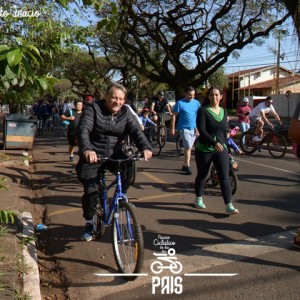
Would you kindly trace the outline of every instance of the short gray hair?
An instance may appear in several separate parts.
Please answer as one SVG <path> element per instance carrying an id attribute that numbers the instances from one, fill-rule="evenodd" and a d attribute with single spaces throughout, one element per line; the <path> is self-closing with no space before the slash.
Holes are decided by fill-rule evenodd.
<path id="1" fill-rule="evenodd" d="M 120 90 L 124 92 L 125 96 L 127 95 L 127 89 L 122 85 L 118 83 L 113 82 L 107 87 L 106 91 L 106 95 L 110 95 L 112 94 L 112 90 L 115 89 L 116 89 Z"/>

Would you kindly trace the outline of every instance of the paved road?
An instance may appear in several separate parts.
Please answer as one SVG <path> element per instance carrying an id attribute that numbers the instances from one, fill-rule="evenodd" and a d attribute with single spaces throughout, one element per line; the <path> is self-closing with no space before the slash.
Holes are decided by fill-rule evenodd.
<path id="1" fill-rule="evenodd" d="M 241 211 L 239 215 L 227 217 L 224 213 L 225 210 L 219 187 L 208 187 L 204 197 L 207 209 L 200 211 L 193 207 L 194 193 L 193 195 L 194 176 L 183 175 L 180 170 L 183 159 L 176 154 L 174 143 L 169 142 L 160 157 L 154 159 L 149 162 L 139 162 L 137 182 L 129 191 L 130 198 L 137 208 L 137 213 L 143 228 L 145 243 L 145 261 L 143 271 L 145 275 L 132 282 L 127 282 L 121 278 L 110 275 L 118 271 L 112 256 L 111 236 L 109 227 L 103 239 L 87 243 L 80 241 L 80 235 L 84 224 L 80 204 L 82 188 L 77 181 L 73 164 L 68 162 L 66 139 L 61 132 L 56 131 L 37 139 L 33 154 L 36 167 L 34 188 L 40 187 L 40 200 L 47 204 L 47 223 L 49 227 L 50 249 L 62 267 L 69 284 L 69 294 L 71 299 L 106 299 L 109 295 L 111 299 L 155 298 L 172 299 L 177 297 L 186 299 L 300 299 L 300 266 L 299 251 L 292 248 L 291 241 L 299 222 L 300 204 L 299 200 L 300 166 L 291 154 L 279 160 L 272 159 L 266 151 L 250 156 L 243 155 L 238 158 L 240 163 L 238 192 L 234 197 L 235 206 Z M 183 266 L 182 272 L 177 275 L 166 272 L 156 276 L 150 268 L 155 259 L 154 253 L 161 253 L 161 241 L 167 239 L 173 243 L 177 259 Z M 192 160 L 192 168 L 195 175 L 195 164 Z"/>

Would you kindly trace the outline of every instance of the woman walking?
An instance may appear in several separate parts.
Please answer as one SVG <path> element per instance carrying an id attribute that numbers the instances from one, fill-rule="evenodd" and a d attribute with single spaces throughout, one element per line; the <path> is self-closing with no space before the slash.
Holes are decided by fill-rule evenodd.
<path id="1" fill-rule="evenodd" d="M 226 143 L 227 137 L 227 111 L 219 105 L 222 98 L 219 88 L 211 87 L 208 92 L 201 109 L 198 111 L 197 120 L 197 128 L 200 134 L 196 147 L 195 156 L 197 168 L 197 175 L 195 179 L 195 192 L 196 198 L 194 203 L 197 208 L 204 209 L 206 208 L 202 198 L 205 183 L 211 163 L 213 162 L 218 174 L 219 180 L 224 202 L 226 206 L 226 213 L 230 215 L 239 213 L 238 209 L 235 209 L 231 202 L 232 192 L 229 174 L 229 168 L 228 155 Z"/>

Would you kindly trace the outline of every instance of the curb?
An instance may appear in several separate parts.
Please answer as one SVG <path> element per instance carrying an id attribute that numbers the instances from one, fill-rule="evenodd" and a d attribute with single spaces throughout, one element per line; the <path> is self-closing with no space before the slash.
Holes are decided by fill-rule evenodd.
<path id="1" fill-rule="evenodd" d="M 32 216 L 29 212 L 22 212 L 23 237 L 32 238 L 29 242 L 24 244 L 23 252 L 24 262 L 28 269 L 28 271 L 23 277 L 23 293 L 26 295 L 30 295 L 30 299 L 35 300 L 41 300 L 40 283 L 39 271 L 37 261 L 37 255 L 35 241 L 34 227 L 33 223 Z"/>

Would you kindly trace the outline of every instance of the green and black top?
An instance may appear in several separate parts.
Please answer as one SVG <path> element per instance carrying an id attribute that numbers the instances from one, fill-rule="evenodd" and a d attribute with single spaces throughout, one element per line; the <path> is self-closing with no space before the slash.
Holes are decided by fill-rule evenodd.
<path id="1" fill-rule="evenodd" d="M 198 112 L 197 119 L 197 128 L 200 134 L 197 143 L 196 147 L 199 151 L 206 152 L 212 152 L 216 151 L 214 147 L 218 142 L 226 148 L 227 132 L 227 111 L 221 107 L 218 115 L 211 110 L 209 106 L 206 106 L 201 108 Z"/>

